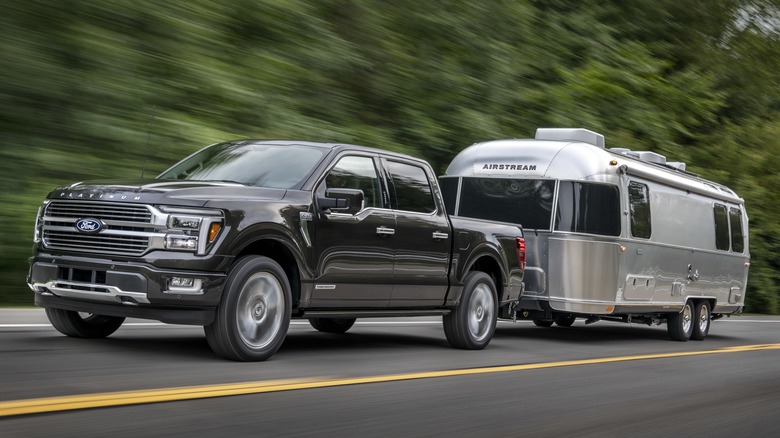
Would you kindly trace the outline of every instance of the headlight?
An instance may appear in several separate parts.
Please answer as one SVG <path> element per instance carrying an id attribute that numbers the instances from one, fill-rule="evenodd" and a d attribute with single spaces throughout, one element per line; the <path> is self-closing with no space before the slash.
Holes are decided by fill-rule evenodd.
<path id="1" fill-rule="evenodd" d="M 177 208 L 160 206 L 160 210 L 168 215 L 166 226 L 169 232 L 165 237 L 165 249 L 179 251 L 195 252 L 199 255 L 204 255 L 209 247 L 217 238 L 223 226 L 224 219 L 220 210 L 214 210 L 191 208 Z"/>
<path id="2" fill-rule="evenodd" d="M 188 216 L 176 215 L 170 215 L 168 222 L 168 227 L 175 229 L 199 229 L 202 219 L 201 217 Z"/>

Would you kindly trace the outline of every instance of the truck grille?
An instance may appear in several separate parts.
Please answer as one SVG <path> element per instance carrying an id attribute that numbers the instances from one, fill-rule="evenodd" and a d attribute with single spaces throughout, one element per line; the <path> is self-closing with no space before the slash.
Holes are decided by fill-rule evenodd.
<path id="1" fill-rule="evenodd" d="M 87 201 L 53 200 L 47 206 L 44 212 L 42 232 L 43 243 L 46 248 L 79 252 L 125 255 L 141 255 L 150 249 L 151 236 L 164 234 L 155 232 L 154 216 L 150 207 L 143 205 L 125 205 L 112 202 Z M 104 228 L 97 234 L 80 233 L 75 227 L 76 222 L 83 218 L 98 219 Z"/>
<path id="2" fill-rule="evenodd" d="M 46 210 L 46 216 L 80 218 L 89 217 L 104 220 L 112 220 L 150 223 L 152 216 L 150 211 L 147 207 L 138 205 L 117 205 L 116 203 L 96 202 L 68 201 L 51 201 Z"/>

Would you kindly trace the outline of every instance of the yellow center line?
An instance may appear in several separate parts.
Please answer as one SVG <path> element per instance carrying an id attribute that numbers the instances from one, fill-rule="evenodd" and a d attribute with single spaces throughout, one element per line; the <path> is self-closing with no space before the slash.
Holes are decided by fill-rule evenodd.
<path id="1" fill-rule="evenodd" d="M 776 349 L 780 349 L 780 343 L 737 346 L 713 350 L 663 353 L 527 364 L 522 364 L 450 370 L 348 378 L 318 377 L 295 379 L 248 382 L 233 384 L 210 385 L 90 394 L 19 400 L 0 402 L 0 417 L 57 412 L 71 410 L 189 400 L 296 390 L 423 379 L 530 370 L 631 361 L 732 353 Z"/>

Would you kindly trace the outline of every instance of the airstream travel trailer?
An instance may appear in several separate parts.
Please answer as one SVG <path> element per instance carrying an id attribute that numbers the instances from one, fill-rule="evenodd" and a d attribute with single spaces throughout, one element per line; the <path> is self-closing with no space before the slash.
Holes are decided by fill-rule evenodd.
<path id="1" fill-rule="evenodd" d="M 584 129 L 538 129 L 534 139 L 488 141 L 470 146 L 454 157 L 441 181 L 447 207 L 453 215 L 519 224 L 524 226 L 527 252 L 526 287 L 516 314 L 541 326 L 569 326 L 578 318 L 585 318 L 587 323 L 603 320 L 660 324 L 666 321 L 670 338 L 677 340 L 703 339 L 709 330 L 711 320 L 743 310 L 749 262 L 747 220 L 743 199 L 728 188 L 685 171 L 685 163 L 669 162 L 657 153 L 605 147 L 604 136 Z"/>

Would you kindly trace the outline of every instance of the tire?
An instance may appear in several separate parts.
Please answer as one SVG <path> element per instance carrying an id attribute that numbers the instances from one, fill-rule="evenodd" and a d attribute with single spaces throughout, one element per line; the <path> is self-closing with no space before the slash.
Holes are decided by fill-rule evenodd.
<path id="1" fill-rule="evenodd" d="M 550 327 L 553 325 L 554 321 L 543 320 L 537 319 L 533 319 L 533 322 L 536 326 L 541 327 Z"/>
<path id="2" fill-rule="evenodd" d="M 489 343 L 495 331 L 498 310 L 496 289 L 492 278 L 483 272 L 475 271 L 468 274 L 465 281 L 462 295 L 458 305 L 451 313 L 443 317 L 443 324 L 446 337 L 451 346 L 462 349 L 477 350 L 484 349 Z"/>
<path id="3" fill-rule="evenodd" d="M 711 323 L 711 311 L 709 302 L 705 301 L 701 301 L 696 304 L 694 308 L 693 329 L 691 339 L 696 340 L 702 340 L 707 336 Z"/>
<path id="4" fill-rule="evenodd" d="M 248 256 L 240 259 L 232 266 L 228 274 L 221 300 L 216 312 L 214 322 L 203 328 L 209 345 L 216 354 L 225 358 L 238 361 L 263 361 L 272 356 L 281 346 L 289 328 L 291 316 L 291 287 L 284 271 L 279 264 L 269 258 L 260 256 Z"/>
<path id="5" fill-rule="evenodd" d="M 61 333 L 68 336 L 82 338 L 105 338 L 112 334 L 121 326 L 125 319 L 124 317 L 119 317 L 91 314 L 82 314 L 78 312 L 53 308 L 46 308 L 45 311 L 47 317 L 55 329 Z"/>
<path id="6" fill-rule="evenodd" d="M 309 321 L 312 327 L 321 332 L 328 333 L 342 334 L 348 331 L 352 327 L 356 320 L 356 318 L 310 318 Z"/>
<path id="7" fill-rule="evenodd" d="M 667 318 L 667 325 L 668 333 L 671 339 L 682 342 L 687 341 L 691 338 L 694 330 L 694 311 L 692 303 L 689 300 L 684 306 L 680 313 L 671 314 Z"/>
<path id="8" fill-rule="evenodd" d="M 576 319 L 576 317 L 574 314 L 566 313 L 557 313 L 554 317 L 554 321 L 556 325 L 563 327 L 568 327 L 572 326 Z"/>

